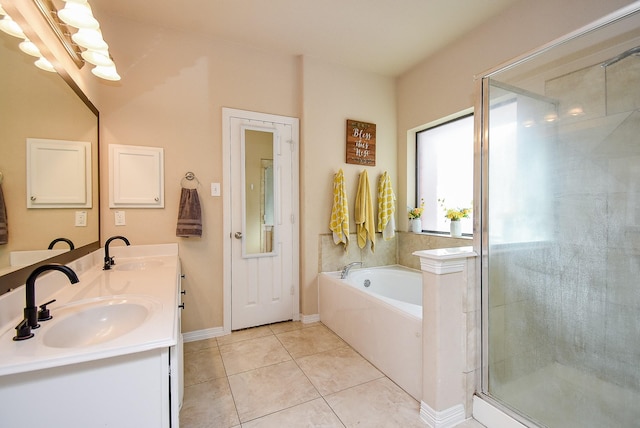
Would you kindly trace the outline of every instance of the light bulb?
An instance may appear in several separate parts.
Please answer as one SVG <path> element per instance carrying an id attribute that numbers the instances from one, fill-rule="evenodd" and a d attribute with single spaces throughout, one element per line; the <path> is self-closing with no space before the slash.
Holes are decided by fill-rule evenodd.
<path id="1" fill-rule="evenodd" d="M 45 58 L 41 57 L 33 63 L 42 70 L 50 72 L 56 72 L 56 71 L 52 64 Z"/>
<path id="2" fill-rule="evenodd" d="M 84 60 L 94 65 L 99 66 L 113 66 L 114 62 L 110 58 L 108 50 L 93 50 L 89 50 L 83 51 L 81 55 Z"/>
<path id="3" fill-rule="evenodd" d="M 96 29 L 99 27 L 99 23 L 93 16 L 90 6 L 86 3 L 79 3 L 72 1 L 67 1 L 64 8 L 58 12 L 58 17 L 65 23 L 77 28 Z"/>
<path id="4" fill-rule="evenodd" d="M 99 29 L 90 29 L 80 28 L 76 33 L 72 35 L 72 40 L 79 45 L 86 49 L 97 50 L 105 50 L 109 48 L 106 42 L 105 42 Z"/>
<path id="5" fill-rule="evenodd" d="M 37 46 L 32 42 L 28 39 L 23 40 L 19 45 L 20 50 L 27 54 L 35 57 L 38 58 L 42 57 L 42 55 Z"/>
<path id="6" fill-rule="evenodd" d="M 9 15 L 5 15 L 0 21 L 0 30 L 12 36 L 24 39 L 26 37 L 21 28 L 15 21 L 13 21 Z"/>
<path id="7" fill-rule="evenodd" d="M 103 79 L 113 81 L 117 81 L 121 79 L 121 78 L 117 72 L 115 66 L 96 66 L 91 70 L 94 75 Z"/>

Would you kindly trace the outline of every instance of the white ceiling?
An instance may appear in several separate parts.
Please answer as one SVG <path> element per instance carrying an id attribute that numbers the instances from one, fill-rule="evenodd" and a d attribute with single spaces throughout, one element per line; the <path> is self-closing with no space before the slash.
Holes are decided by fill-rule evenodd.
<path id="1" fill-rule="evenodd" d="M 453 41 L 518 0 L 179 0 L 89 0 L 98 18 L 110 14 L 188 32 L 207 35 L 271 52 L 294 55 L 304 55 L 370 72 L 391 76 L 399 75 L 439 49 Z"/>

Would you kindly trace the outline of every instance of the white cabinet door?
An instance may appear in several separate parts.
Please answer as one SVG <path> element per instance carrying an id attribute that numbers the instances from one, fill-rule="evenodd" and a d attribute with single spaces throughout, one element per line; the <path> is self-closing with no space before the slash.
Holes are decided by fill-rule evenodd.
<path id="1" fill-rule="evenodd" d="M 41 139 L 28 138 L 27 143 L 27 208 L 90 208 L 92 204 L 91 191 L 91 143 L 87 142 Z"/>
<path id="2" fill-rule="evenodd" d="M 110 190 L 109 194 L 110 202 L 110 208 L 164 208 L 164 177 L 163 148 L 117 145 L 109 145 Z"/>

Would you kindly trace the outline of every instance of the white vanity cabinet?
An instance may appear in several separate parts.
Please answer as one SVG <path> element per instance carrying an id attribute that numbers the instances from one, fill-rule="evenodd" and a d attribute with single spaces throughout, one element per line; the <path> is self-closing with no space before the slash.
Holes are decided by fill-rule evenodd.
<path id="1" fill-rule="evenodd" d="M 146 259 L 134 256 L 129 259 L 124 258 L 130 253 L 135 254 L 135 247 L 113 247 L 120 270 L 103 271 L 100 264 L 102 251 L 85 257 L 93 257 L 94 266 L 81 276 L 79 284 L 64 284 L 57 293 L 49 297 L 58 299 L 59 307 L 50 306 L 54 318 L 35 330 L 35 337 L 21 342 L 12 341 L 14 323 L 1 327 L 4 333 L 0 334 L 0 428 L 36 426 L 75 428 L 110 427 L 117 428 L 178 428 L 183 391 L 183 345 L 181 331 L 181 274 L 176 244 L 141 247 L 153 256 Z M 142 324 L 128 334 L 104 343 L 73 348 L 51 348 L 44 339 L 57 319 L 64 320 L 64 307 L 76 304 L 69 296 L 80 296 L 84 299 L 102 301 L 113 298 L 113 290 L 118 290 L 118 299 L 151 299 L 157 304 L 150 306 L 155 311 Z M 40 290 L 47 290 L 47 279 L 58 280 L 62 275 L 41 278 Z M 167 248 L 175 252 L 168 255 L 163 253 Z M 4 302 L 0 298 L 0 312 Z"/>
<path id="2" fill-rule="evenodd" d="M 0 377 L 0 401 L 3 409 L 0 415 L 0 426 L 7 427 L 45 426 L 71 428 L 103 427 L 126 428 L 155 427 L 170 427 L 169 362 L 169 347 L 82 363 Z"/>

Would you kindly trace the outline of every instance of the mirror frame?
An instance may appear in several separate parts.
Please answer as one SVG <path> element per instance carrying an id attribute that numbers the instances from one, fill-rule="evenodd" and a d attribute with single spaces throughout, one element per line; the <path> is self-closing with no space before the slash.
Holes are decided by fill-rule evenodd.
<path id="1" fill-rule="evenodd" d="M 55 263 L 66 264 L 93 252 L 100 248 L 101 236 L 101 218 L 100 214 L 101 210 L 100 191 L 100 118 L 99 111 L 83 92 L 73 79 L 67 73 L 57 73 L 69 86 L 79 98 L 96 117 L 96 147 L 98 159 L 97 181 L 94 185 L 98 192 L 97 199 L 97 207 L 98 235 L 97 240 L 64 253 L 18 269 L 0 276 L 0 295 L 10 291 L 24 284 L 31 273 L 36 267 L 46 264 Z"/>

